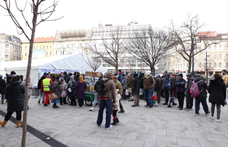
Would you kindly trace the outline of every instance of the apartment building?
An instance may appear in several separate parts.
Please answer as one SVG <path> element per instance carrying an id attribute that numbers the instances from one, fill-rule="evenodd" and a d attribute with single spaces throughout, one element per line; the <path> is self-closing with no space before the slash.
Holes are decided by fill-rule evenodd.
<path id="1" fill-rule="evenodd" d="M 2 33 L 0 35 L 0 62 L 5 62 L 12 61 L 21 60 L 22 56 L 22 43 L 19 37 L 13 35 L 9 35 Z"/>

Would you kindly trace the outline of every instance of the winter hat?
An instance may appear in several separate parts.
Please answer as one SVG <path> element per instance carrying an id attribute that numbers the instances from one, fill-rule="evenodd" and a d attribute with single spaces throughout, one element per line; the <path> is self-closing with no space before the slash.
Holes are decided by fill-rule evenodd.
<path id="1" fill-rule="evenodd" d="M 183 74 L 179 74 L 179 77 L 183 77 Z"/>
<path id="2" fill-rule="evenodd" d="M 63 77 L 62 79 L 61 77 L 61 81 L 64 81 Z"/>
<path id="3" fill-rule="evenodd" d="M 145 74 L 146 78 L 148 79 L 150 76 L 150 72 L 148 70 Z"/>
<path id="4" fill-rule="evenodd" d="M 11 75 L 13 75 L 17 73 L 15 71 L 11 71 Z"/>
<path id="5" fill-rule="evenodd" d="M 186 75 L 189 77 L 192 77 L 192 74 L 190 73 Z"/>
<path id="6" fill-rule="evenodd" d="M 134 74 L 134 78 L 137 78 L 138 76 L 138 74 Z"/>

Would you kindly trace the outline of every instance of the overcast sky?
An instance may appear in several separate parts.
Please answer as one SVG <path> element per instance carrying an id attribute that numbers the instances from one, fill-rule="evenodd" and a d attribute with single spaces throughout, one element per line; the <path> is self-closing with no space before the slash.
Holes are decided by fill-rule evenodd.
<path id="1" fill-rule="evenodd" d="M 56 30 L 92 29 L 91 28 L 99 25 L 100 23 L 104 25 L 106 24 L 125 25 L 132 21 L 136 21 L 140 24 L 151 24 L 153 27 L 162 28 L 169 25 L 169 22 L 172 18 L 177 25 L 181 25 L 186 18 L 187 14 L 190 13 L 194 15 L 197 14 L 199 15 L 200 21 L 206 23 L 204 30 L 209 31 L 216 31 L 219 33 L 228 33 L 228 0 L 158 0 L 60 0 L 56 10 L 55 15 L 51 18 L 56 18 L 64 15 L 64 18 L 60 20 L 53 22 L 46 22 L 41 24 L 37 29 L 36 33 L 36 37 L 40 37 L 55 36 Z M 16 29 L 13 23 L 7 15 L 6 11 L 0 8 L 0 32 L 3 33 L 12 34 L 18 36 Z M 26 0 L 18 0 L 20 8 Z M 18 13 L 17 17 L 20 21 L 21 16 Z M 23 36 L 19 36 L 23 40 L 26 38 Z M 30 11 L 26 11 L 26 14 L 29 15 Z M 42 7 L 44 8 L 49 5 L 43 5 Z M 0 3 L 4 5 L 3 1 L 1 0 Z M 16 9 L 13 5 L 11 9 Z M 29 20 L 29 16 L 27 17 Z"/>

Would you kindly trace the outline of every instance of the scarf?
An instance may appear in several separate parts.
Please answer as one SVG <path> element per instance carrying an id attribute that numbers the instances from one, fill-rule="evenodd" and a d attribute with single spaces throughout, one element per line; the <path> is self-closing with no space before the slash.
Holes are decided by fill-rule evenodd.
<path id="1" fill-rule="evenodd" d="M 83 76 L 79 76 L 79 79 L 81 83 L 84 83 Z"/>

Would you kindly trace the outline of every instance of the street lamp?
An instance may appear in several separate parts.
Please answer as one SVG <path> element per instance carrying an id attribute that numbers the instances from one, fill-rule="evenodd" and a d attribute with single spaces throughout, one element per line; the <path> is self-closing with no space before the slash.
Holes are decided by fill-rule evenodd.
<path id="1" fill-rule="evenodd" d="M 194 45 L 196 45 L 196 43 L 194 43 L 194 38 L 191 38 L 192 42 L 191 40 L 191 49 L 188 51 L 192 51 L 192 74 L 194 74 Z"/>
<path id="2" fill-rule="evenodd" d="M 207 57 L 209 57 L 209 54 L 208 56 L 206 51 L 206 56 L 205 61 L 206 59 L 206 82 L 208 85 L 208 75 L 207 62 Z"/>

